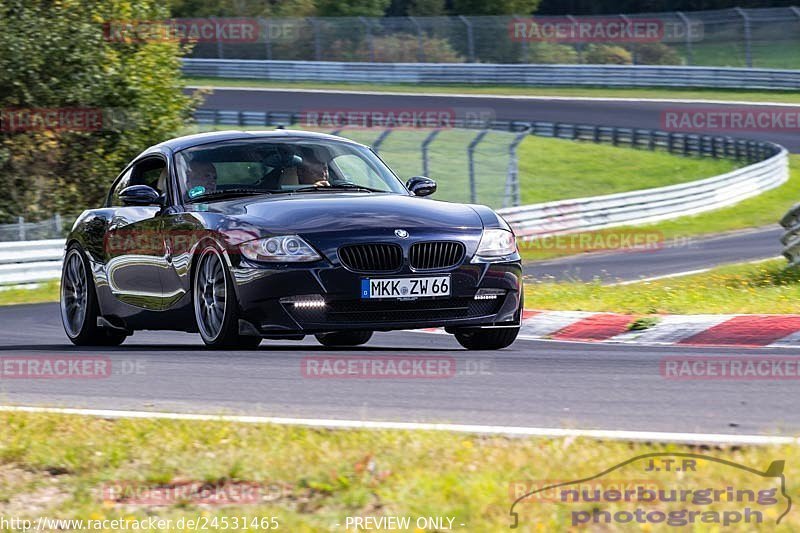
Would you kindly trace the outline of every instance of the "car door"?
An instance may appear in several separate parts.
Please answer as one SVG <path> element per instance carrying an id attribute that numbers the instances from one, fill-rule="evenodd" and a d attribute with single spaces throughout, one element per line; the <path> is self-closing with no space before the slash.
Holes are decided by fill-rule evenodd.
<path id="1" fill-rule="evenodd" d="M 120 193 L 127 187 L 134 185 L 148 185 L 163 195 L 166 191 L 166 159 L 161 156 L 151 156 L 135 162 L 118 181 L 113 190 L 109 201 L 114 210 L 105 238 L 105 265 L 108 284 L 113 296 L 122 302 L 147 310 L 161 310 L 165 307 L 162 280 L 163 270 L 167 267 L 163 231 L 163 205 L 132 206 L 124 204 L 120 199 Z"/>

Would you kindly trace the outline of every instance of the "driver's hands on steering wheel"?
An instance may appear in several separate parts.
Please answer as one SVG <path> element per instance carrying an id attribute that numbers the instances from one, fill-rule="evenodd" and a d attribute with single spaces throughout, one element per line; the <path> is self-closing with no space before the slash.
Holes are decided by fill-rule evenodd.
<path id="1" fill-rule="evenodd" d="M 317 181 L 312 185 L 316 186 L 327 187 L 331 186 L 330 182 L 327 180 L 321 180 Z"/>

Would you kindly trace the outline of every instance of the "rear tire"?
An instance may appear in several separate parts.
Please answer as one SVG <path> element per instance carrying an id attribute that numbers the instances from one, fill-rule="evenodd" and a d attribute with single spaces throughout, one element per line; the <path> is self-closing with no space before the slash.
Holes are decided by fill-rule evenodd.
<path id="1" fill-rule="evenodd" d="M 456 340 L 465 348 L 469 350 L 494 350 L 506 348 L 514 342 L 519 332 L 520 327 L 510 327 L 506 328 L 478 329 L 464 331 L 455 333 Z"/>
<path id="2" fill-rule="evenodd" d="M 60 291 L 60 305 L 62 322 L 65 332 L 72 343 L 78 346 L 119 346 L 128 336 L 123 332 L 98 327 L 99 307 L 93 277 L 84 253 L 78 244 L 72 244 L 68 249 L 63 262 Z"/>
<path id="3" fill-rule="evenodd" d="M 341 331 L 314 335 L 322 345 L 329 347 L 349 347 L 362 345 L 368 342 L 373 335 L 373 331 Z"/>
<path id="4" fill-rule="evenodd" d="M 231 276 L 226 268 L 224 259 L 219 249 L 212 244 L 207 244 L 200 253 L 193 283 L 193 307 L 198 330 L 205 345 L 211 349 L 255 349 L 263 339 L 259 337 L 239 335 L 238 306 Z"/>

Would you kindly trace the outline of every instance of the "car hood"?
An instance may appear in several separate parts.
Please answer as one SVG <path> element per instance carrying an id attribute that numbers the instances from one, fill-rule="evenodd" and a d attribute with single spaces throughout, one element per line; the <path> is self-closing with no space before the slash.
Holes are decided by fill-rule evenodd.
<path id="1" fill-rule="evenodd" d="M 414 230 L 479 230 L 483 228 L 482 220 L 478 213 L 468 205 L 452 203 L 396 194 L 332 193 L 315 193 L 299 195 L 247 198 L 208 204 L 202 209 L 236 218 L 244 222 L 263 227 L 273 234 L 284 233 L 313 234 L 348 231 L 360 233 L 365 230 L 383 228 Z"/>

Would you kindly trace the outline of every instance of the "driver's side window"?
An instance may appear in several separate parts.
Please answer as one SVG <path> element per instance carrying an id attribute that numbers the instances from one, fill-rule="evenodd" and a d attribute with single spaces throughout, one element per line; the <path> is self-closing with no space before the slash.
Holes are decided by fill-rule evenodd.
<path id="1" fill-rule="evenodd" d="M 111 207 L 118 207 L 123 206 L 120 196 L 121 191 L 126 188 L 130 185 L 130 181 L 132 174 L 133 170 L 132 168 L 127 171 L 124 174 L 118 181 L 114 187 L 110 196 L 108 204 Z"/>
<path id="2" fill-rule="evenodd" d="M 168 175 L 165 161 L 160 158 L 148 158 L 136 164 L 131 168 L 119 179 L 112 192 L 110 199 L 109 206 L 114 207 L 121 207 L 124 205 L 120 199 L 120 194 L 125 188 L 135 185 L 147 185 L 154 189 L 160 194 L 165 194 L 167 190 Z"/>

